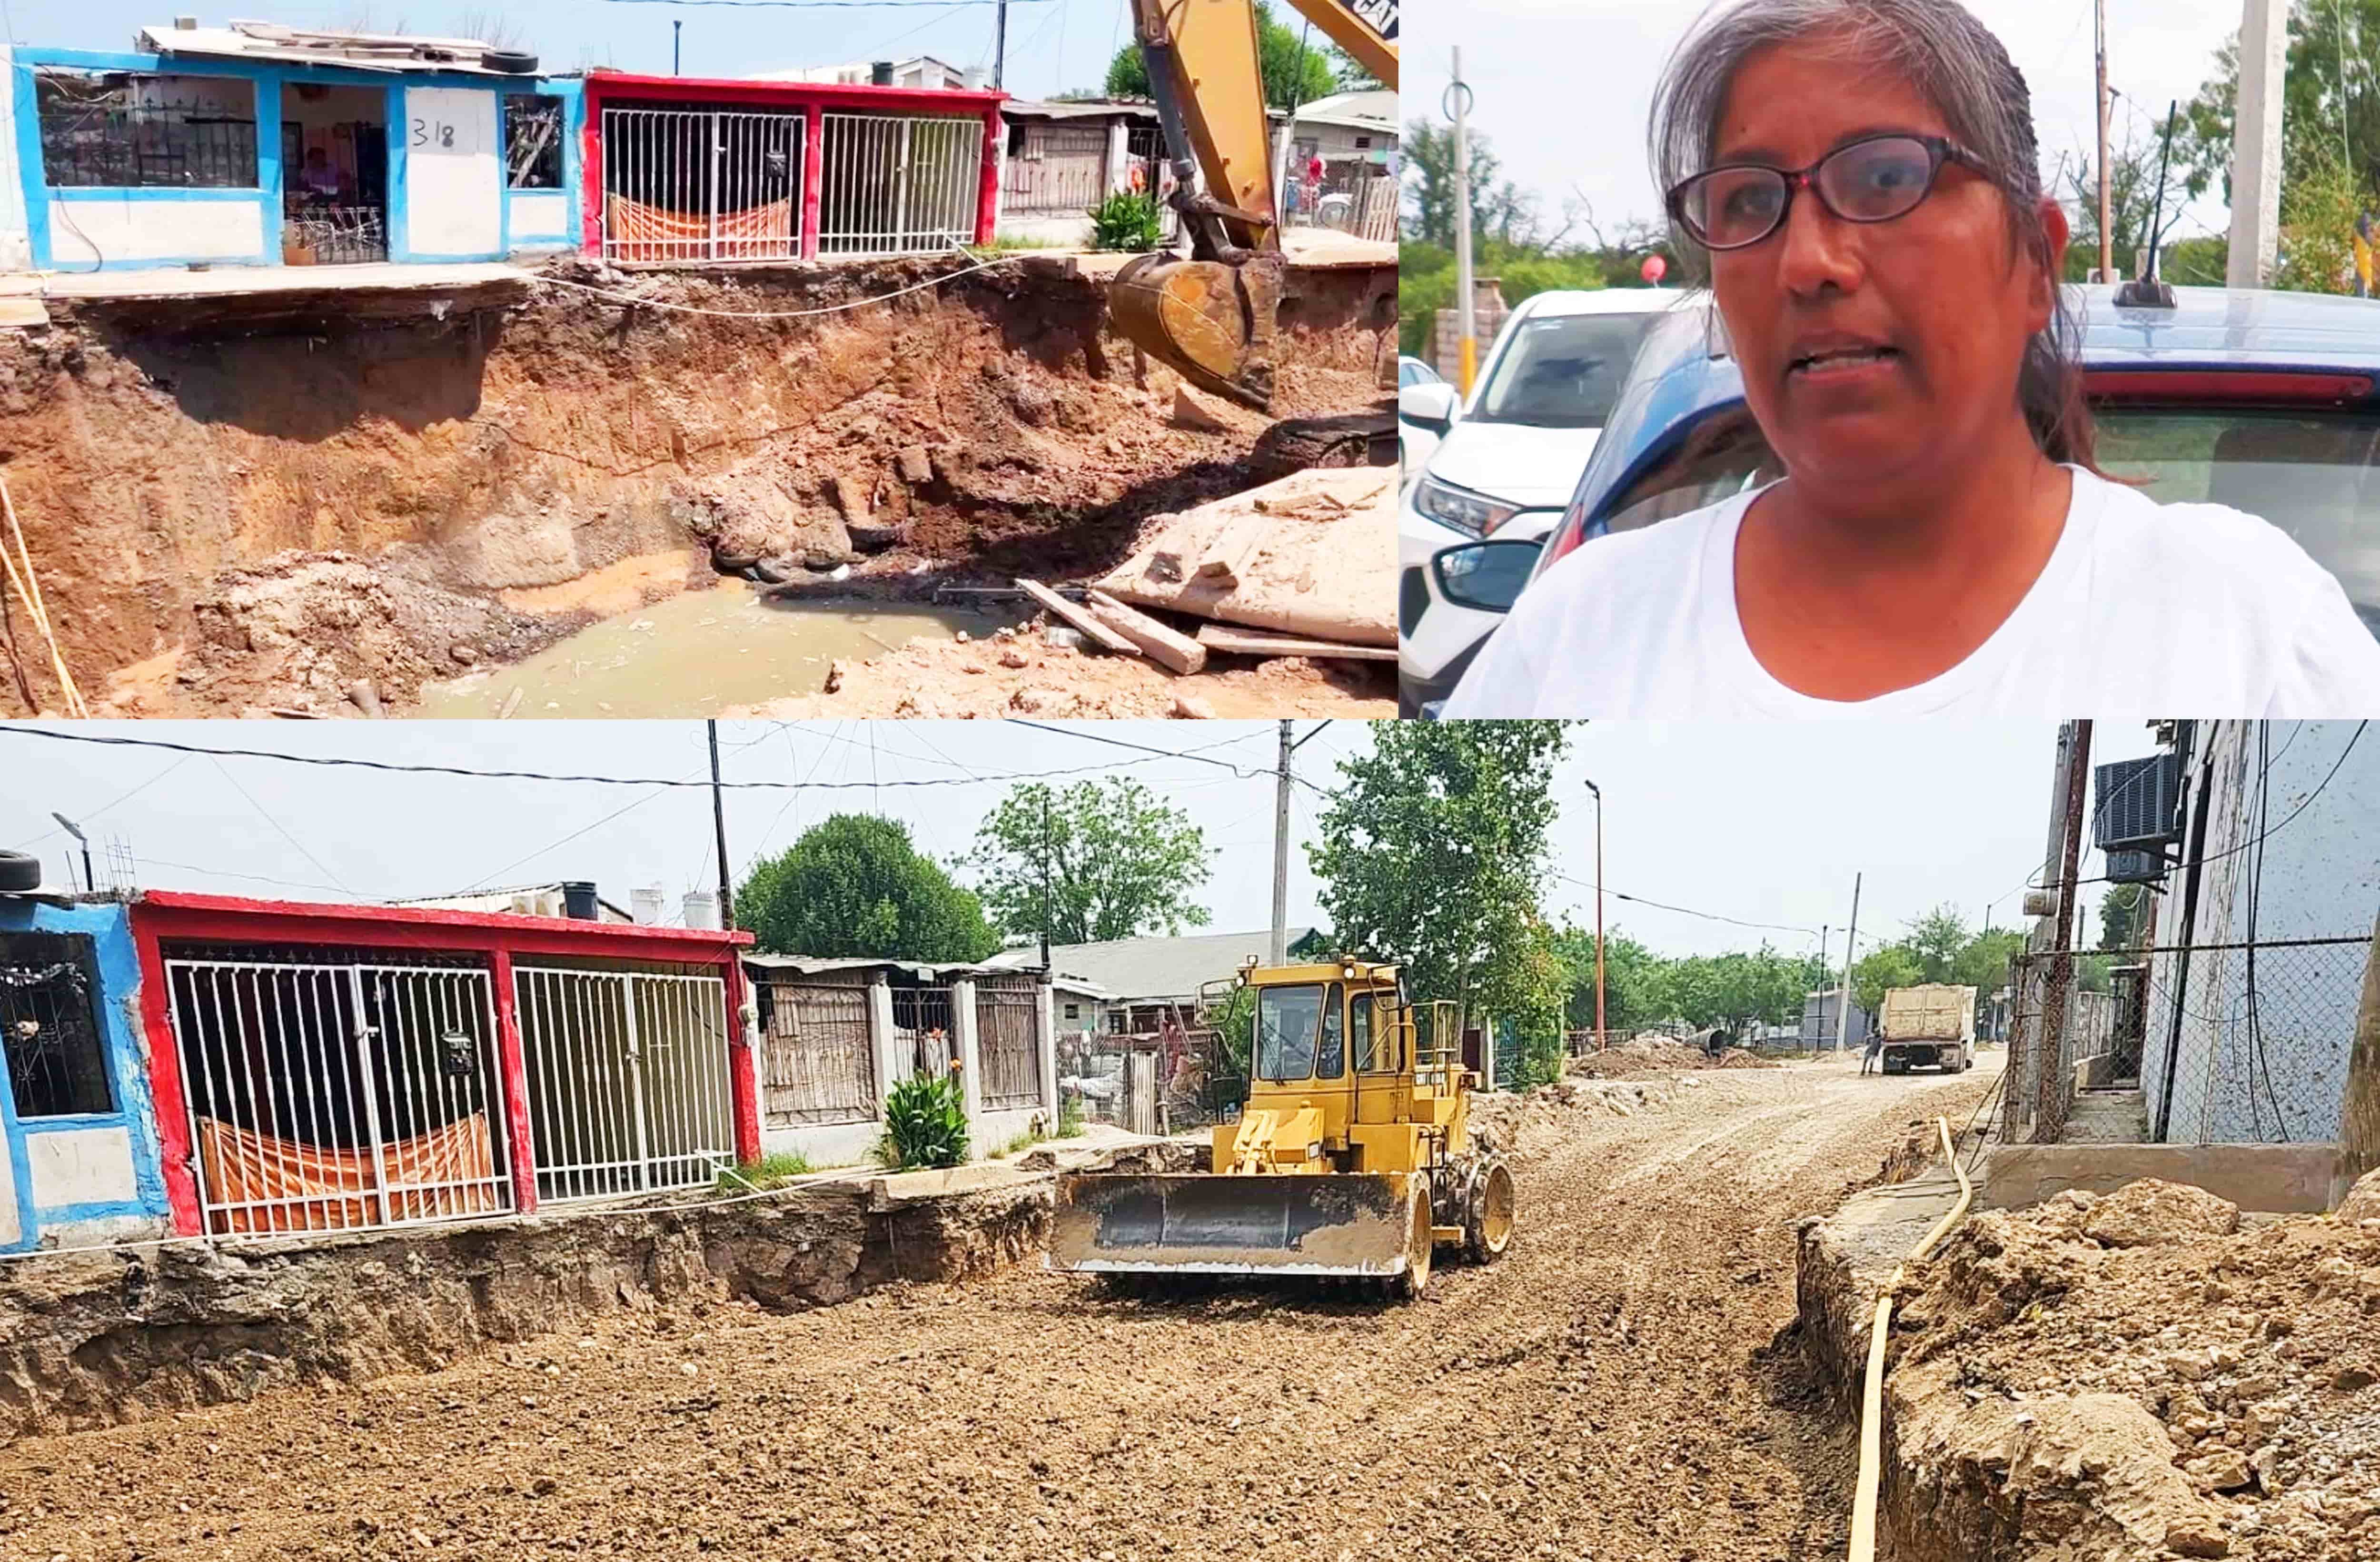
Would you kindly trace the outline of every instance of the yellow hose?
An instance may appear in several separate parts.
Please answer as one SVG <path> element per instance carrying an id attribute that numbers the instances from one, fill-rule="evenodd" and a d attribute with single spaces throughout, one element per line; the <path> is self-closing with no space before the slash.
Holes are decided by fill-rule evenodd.
<path id="1" fill-rule="evenodd" d="M 1958 1201 L 1918 1242 L 1878 1296 L 1871 1336 L 1862 1400 L 1859 1464 L 1848 1553 L 1849 1562 L 1873 1562 L 1876 1555 L 1876 1523 L 1880 1477 L 1883 1383 L 1893 1297 L 1903 1281 L 1907 1263 L 1923 1261 L 1965 1214 L 1972 1201 L 1972 1185 L 1959 1160 L 1946 1117 L 1936 1119 L 1945 1155 L 1961 1189 Z"/>

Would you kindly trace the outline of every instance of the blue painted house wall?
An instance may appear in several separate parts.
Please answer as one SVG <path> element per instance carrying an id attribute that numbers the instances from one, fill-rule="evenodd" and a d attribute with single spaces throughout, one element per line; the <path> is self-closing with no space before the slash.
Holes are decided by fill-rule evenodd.
<path id="1" fill-rule="evenodd" d="M 22 1251 L 42 1245 L 71 1245 L 80 1226 L 98 1235 L 124 1235 L 127 1225 L 162 1229 L 169 1217 L 154 1111 L 149 1088 L 139 1012 L 140 971 L 126 907 L 115 904 L 56 905 L 0 897 L 0 933 L 31 932 L 86 935 L 91 938 L 98 977 L 95 1004 L 114 1109 L 108 1112 L 21 1118 L 6 1078 L 6 1055 L 0 1055 L 0 1131 L 5 1133 L 17 1227 L 16 1239 L 0 1244 L 0 1251 Z M 124 1129 L 130 1148 L 130 1197 L 82 1202 L 45 1202 L 36 1186 L 35 1161 L 43 1137 Z"/>
<path id="2" fill-rule="evenodd" d="M 580 82 L 533 76 L 502 77 L 454 72 L 360 70 L 329 65 L 22 47 L 0 51 L 8 63 L 8 137 L 22 198 L 23 248 L 35 270 L 139 270 L 184 268 L 189 265 L 279 265 L 282 258 L 282 89 L 298 83 L 377 89 L 386 92 L 388 148 L 388 250 L 391 262 L 495 261 L 514 253 L 510 217 L 516 200 L 561 198 L 567 216 L 564 237 L 523 242 L 523 250 L 577 247 L 584 101 Z M 248 189 L 166 187 L 50 187 L 44 175 L 35 81 L 42 67 L 245 81 L 254 84 L 258 185 Z M 407 92 L 422 88 L 485 92 L 496 96 L 498 244 L 489 250 L 468 253 L 424 252 L 408 242 L 411 204 L 406 171 Z M 60 261 L 52 202 L 72 205 L 135 202 L 157 205 L 160 215 L 198 203 L 225 202 L 255 208 L 261 241 L 252 251 L 107 258 L 103 249 L 95 267 L 77 255 Z M 556 97 L 564 101 L 564 184 L 558 191 L 513 191 L 502 173 L 502 96 L 514 94 Z M 0 205 L 0 222 L 14 219 L 11 202 Z M 0 264 L 11 248 L 0 234 Z"/>

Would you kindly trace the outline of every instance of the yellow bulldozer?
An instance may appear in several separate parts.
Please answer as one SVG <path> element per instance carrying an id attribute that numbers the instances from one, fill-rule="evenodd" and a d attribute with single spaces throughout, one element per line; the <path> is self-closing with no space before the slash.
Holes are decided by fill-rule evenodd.
<path id="1" fill-rule="evenodd" d="M 1468 1116 L 1475 1076 L 1463 1064 L 1453 1005 L 1408 1005 L 1395 967 L 1346 957 L 1333 962 L 1259 968 L 1252 958 L 1231 982 L 1249 1001 L 1208 1007 L 1238 1016 L 1248 1029 L 1248 1098 L 1236 1119 L 1214 1127 L 1209 1170 L 1185 1173 L 1075 1172 L 1059 1176 L 1050 1269 L 1111 1276 L 1195 1274 L 1347 1277 L 1378 1281 L 1408 1299 L 1422 1295 L 1441 1244 L 1482 1263 L 1502 1256 L 1514 1230 L 1514 1188 L 1509 1168 L 1473 1142 Z"/>

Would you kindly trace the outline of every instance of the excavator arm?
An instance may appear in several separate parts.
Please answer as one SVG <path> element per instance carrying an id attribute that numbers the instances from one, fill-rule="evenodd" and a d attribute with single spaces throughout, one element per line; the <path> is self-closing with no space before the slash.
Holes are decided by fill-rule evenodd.
<path id="1" fill-rule="evenodd" d="M 1119 328 L 1142 349 L 1199 386 L 1259 409 L 1269 409 L 1272 392 L 1274 330 L 1283 281 L 1278 192 L 1270 156 L 1255 0 L 1133 0 L 1134 23 L 1174 176 L 1173 201 L 1192 245 L 1187 261 L 1160 253 L 1135 260 L 1117 274 L 1110 304 Z M 1291 0 L 1329 38 L 1392 90 L 1397 80 L 1397 0 Z"/>

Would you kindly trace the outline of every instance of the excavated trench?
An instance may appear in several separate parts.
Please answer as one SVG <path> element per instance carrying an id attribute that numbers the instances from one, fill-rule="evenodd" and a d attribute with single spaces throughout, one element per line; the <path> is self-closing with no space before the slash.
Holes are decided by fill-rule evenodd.
<path id="1" fill-rule="evenodd" d="M 1104 328 L 1104 286 L 1046 258 L 1025 257 L 879 303 L 798 318 L 747 318 L 866 301 L 956 270 L 956 259 L 636 276 L 567 261 L 546 275 L 721 314 L 694 314 L 528 282 L 370 311 L 230 301 L 54 304 L 51 329 L 0 338 L 0 456 L 68 665 L 93 708 L 114 714 L 354 714 L 358 702 L 462 712 L 474 678 L 618 618 L 657 644 L 680 631 L 771 638 L 791 695 L 841 655 L 1014 613 L 979 588 L 1086 576 L 1116 562 L 1145 519 L 1253 486 L 1306 458 L 1257 415 L 1176 420 L 1173 377 Z M 1394 307 L 1390 268 L 1293 271 L 1274 415 L 1305 418 L 1373 408 Z M 682 710 L 719 702 L 702 655 L 679 647 L 643 671 L 611 662 L 627 709 L 555 706 L 549 714 L 633 714 L 638 699 Z M 44 648 L 14 621 L 18 673 L 0 670 L 0 702 L 15 713 L 57 706 Z M 660 607 L 690 590 L 707 601 Z"/>

